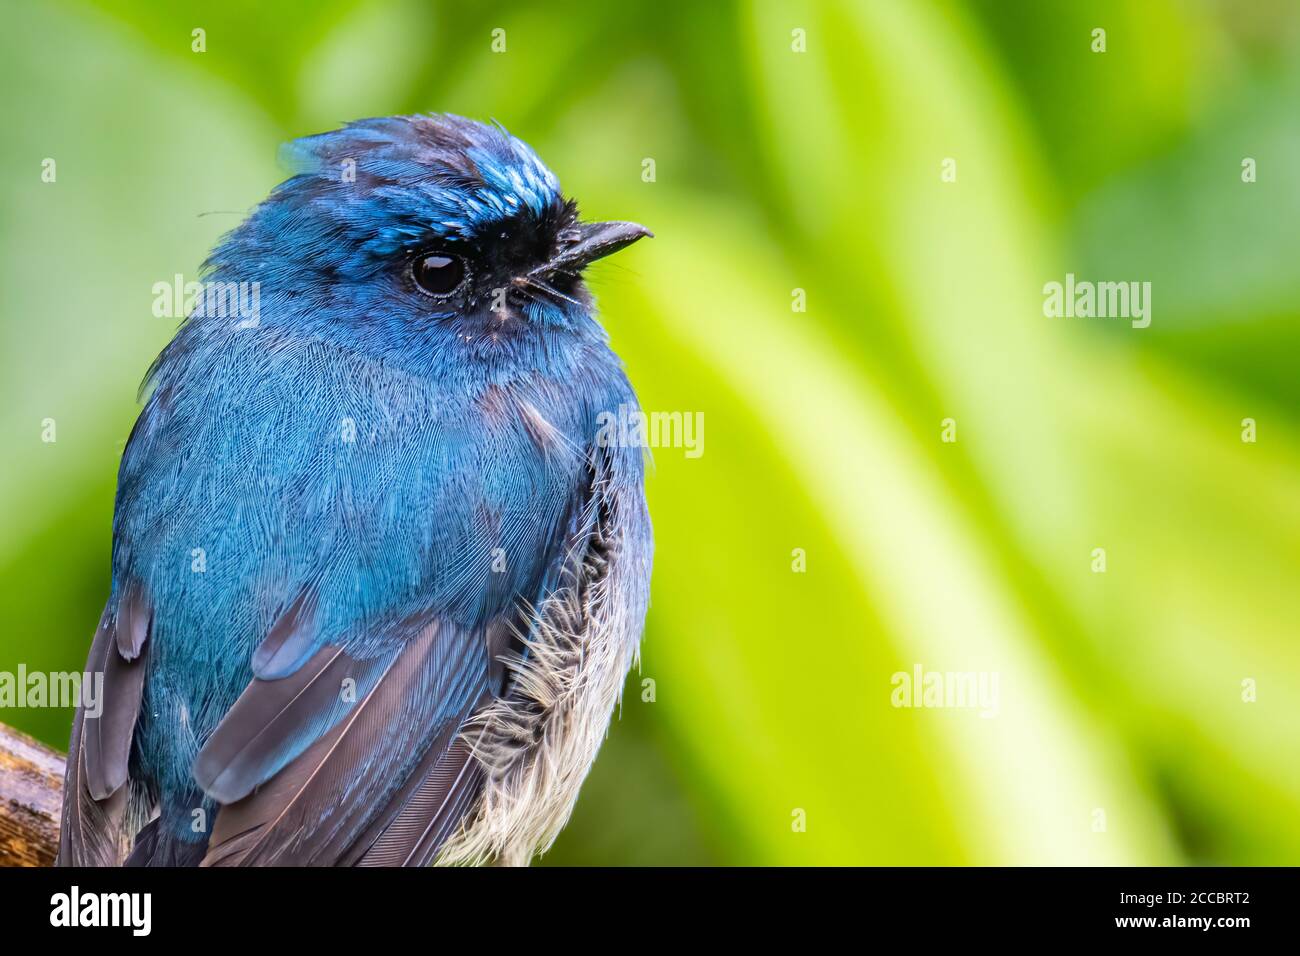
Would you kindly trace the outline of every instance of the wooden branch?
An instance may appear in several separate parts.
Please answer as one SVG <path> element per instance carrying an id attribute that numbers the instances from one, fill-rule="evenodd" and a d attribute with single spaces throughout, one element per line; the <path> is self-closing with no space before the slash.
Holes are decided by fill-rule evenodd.
<path id="1" fill-rule="evenodd" d="M 52 866 L 58 847 L 65 757 L 31 738 L 0 724 L 0 866 Z"/>

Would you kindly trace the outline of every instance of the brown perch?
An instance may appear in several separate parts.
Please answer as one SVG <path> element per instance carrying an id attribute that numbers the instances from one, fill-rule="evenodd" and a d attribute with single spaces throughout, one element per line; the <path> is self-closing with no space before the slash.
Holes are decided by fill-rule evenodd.
<path id="1" fill-rule="evenodd" d="M 27 736 L 0 723 L 0 866 L 48 866 L 53 863 L 58 847 L 65 757 Z"/>

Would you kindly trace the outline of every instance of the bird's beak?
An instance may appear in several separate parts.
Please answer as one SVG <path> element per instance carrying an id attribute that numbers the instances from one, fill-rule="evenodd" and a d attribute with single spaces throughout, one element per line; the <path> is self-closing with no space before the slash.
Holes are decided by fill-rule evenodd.
<path id="1" fill-rule="evenodd" d="M 566 247 L 554 258 L 533 272 L 538 275 L 560 272 L 578 273 L 592 262 L 612 254 L 644 237 L 653 237 L 653 233 L 644 226 L 630 222 L 613 221 L 609 222 L 581 223 L 577 228 L 578 240 Z"/>

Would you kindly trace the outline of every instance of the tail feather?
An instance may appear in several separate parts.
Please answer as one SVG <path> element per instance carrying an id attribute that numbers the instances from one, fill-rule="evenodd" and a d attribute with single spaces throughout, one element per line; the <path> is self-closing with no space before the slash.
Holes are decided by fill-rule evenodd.
<path id="1" fill-rule="evenodd" d="M 205 838 L 195 842 L 179 839 L 167 830 L 164 819 L 160 817 L 152 820 L 144 826 L 136 837 L 135 845 L 122 865 L 126 867 L 198 867 L 208 847 Z"/>

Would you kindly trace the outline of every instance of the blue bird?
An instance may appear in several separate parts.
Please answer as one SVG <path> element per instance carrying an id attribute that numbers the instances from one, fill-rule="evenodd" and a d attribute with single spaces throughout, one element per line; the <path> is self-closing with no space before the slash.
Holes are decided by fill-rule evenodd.
<path id="1" fill-rule="evenodd" d="M 583 223 L 533 149 L 501 128 L 446 114 L 366 119 L 285 147 L 295 173 L 219 244 L 205 265 L 205 293 L 147 374 L 144 404 L 121 461 L 113 526 L 111 593 L 90 649 L 87 672 L 104 673 L 102 713 L 78 711 L 71 736 L 59 859 L 69 865 L 326 865 L 525 864 L 549 846 L 567 821 L 637 654 L 648 598 L 653 539 L 644 496 L 644 449 L 602 440 L 602 423 L 636 408 L 634 392 L 595 315 L 583 268 L 651 233 L 628 222 Z"/>

